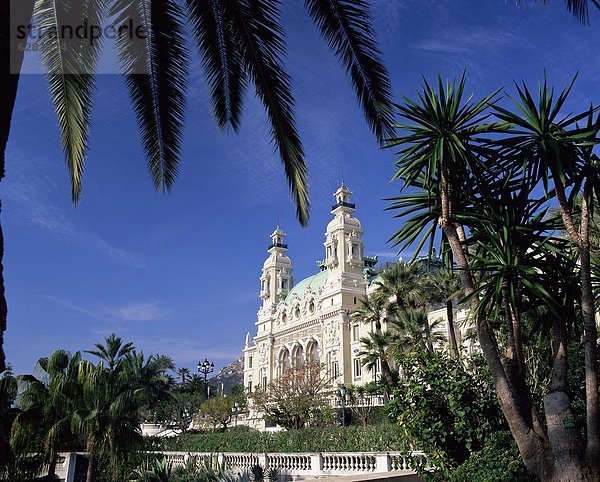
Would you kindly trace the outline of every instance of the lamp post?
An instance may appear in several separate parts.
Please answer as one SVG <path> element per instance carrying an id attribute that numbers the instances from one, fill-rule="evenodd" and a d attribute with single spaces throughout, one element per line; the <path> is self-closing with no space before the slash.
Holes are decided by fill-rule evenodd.
<path id="1" fill-rule="evenodd" d="M 214 372 L 214 363 L 210 362 L 206 359 L 202 362 L 198 362 L 197 368 L 198 372 L 204 375 L 204 381 L 205 385 L 206 397 L 208 400 L 209 396 L 208 385 L 207 378 L 208 374 Z"/>
<path id="2" fill-rule="evenodd" d="M 234 426 L 237 427 L 237 423 L 238 415 L 242 410 L 242 408 L 237 400 L 236 402 L 235 400 L 232 410 L 235 419 Z"/>
<path id="3" fill-rule="evenodd" d="M 338 389 L 336 393 L 337 398 L 340 400 L 342 411 L 342 426 L 345 426 L 346 422 L 346 405 L 349 400 L 349 392 L 344 384 L 338 384 Z"/>

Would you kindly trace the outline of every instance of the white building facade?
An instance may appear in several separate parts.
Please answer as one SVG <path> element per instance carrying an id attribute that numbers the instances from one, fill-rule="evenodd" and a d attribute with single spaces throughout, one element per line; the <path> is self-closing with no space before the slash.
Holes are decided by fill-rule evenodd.
<path id="1" fill-rule="evenodd" d="M 355 205 L 351 203 L 351 192 L 343 183 L 334 194 L 335 202 L 331 211 L 333 218 L 327 226 L 324 243 L 325 259 L 319 263 L 319 272 L 294 284 L 292 274 L 293 263 L 287 255 L 286 235 L 278 226 L 271 236 L 271 244 L 268 249 L 269 256 L 264 263 L 260 280 L 260 296 L 262 304 L 257 313 L 257 331 L 253 338 L 248 332 L 244 350 L 244 386 L 247 392 L 253 392 L 257 387 L 264 388 L 283 371 L 295 364 L 310 360 L 319 361 L 331 380 L 332 387 L 342 384 L 349 385 L 361 385 L 375 380 L 379 375 L 375 370 L 369 371 L 363 367 L 359 355 L 361 348 L 360 339 L 375 329 L 352 319 L 351 315 L 362 297 L 376 287 L 372 283 L 376 278 L 373 272 L 377 259 L 364 256 L 363 233 L 360 221 L 354 216 Z M 431 313 L 430 318 L 446 318 L 445 308 Z M 464 312 L 457 312 L 457 321 L 464 317 Z"/>

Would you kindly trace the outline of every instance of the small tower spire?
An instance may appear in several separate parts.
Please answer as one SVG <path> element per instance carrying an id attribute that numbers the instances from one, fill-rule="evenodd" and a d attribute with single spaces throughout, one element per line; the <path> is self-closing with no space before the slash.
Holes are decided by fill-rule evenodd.
<path id="1" fill-rule="evenodd" d="M 273 248 L 280 248 L 284 250 L 283 252 L 288 249 L 285 243 L 285 238 L 286 234 L 283 231 L 278 222 L 276 227 L 271 236 L 271 240 L 272 244 L 269 248 L 269 250 Z"/>
<path id="2" fill-rule="evenodd" d="M 326 250 L 325 257 L 325 264 L 329 270 L 338 270 L 348 273 L 352 272 L 361 273 L 364 265 L 363 258 L 362 228 L 360 222 L 353 215 L 356 209 L 351 200 L 352 193 L 342 180 L 341 184 L 334 194 L 335 202 L 331 211 L 334 217 L 327 226 L 325 245 Z"/>
<path id="3" fill-rule="evenodd" d="M 260 296 L 263 300 L 263 307 L 265 308 L 273 306 L 286 296 L 292 285 L 292 262 L 286 254 L 288 247 L 285 241 L 285 234 L 278 223 L 275 229 L 270 236 L 271 242 L 267 249 L 269 256 L 264 263 L 261 278 L 261 283 Z"/>

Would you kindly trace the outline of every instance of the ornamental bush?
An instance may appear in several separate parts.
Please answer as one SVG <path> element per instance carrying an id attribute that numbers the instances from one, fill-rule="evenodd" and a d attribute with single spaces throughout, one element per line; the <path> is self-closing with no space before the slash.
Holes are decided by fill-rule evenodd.
<path id="1" fill-rule="evenodd" d="M 506 429 L 506 424 L 499 407 L 490 378 L 480 357 L 459 361 L 440 353 L 432 353 L 424 351 L 415 351 L 401 359 L 405 377 L 398 385 L 394 392 L 394 398 L 388 405 L 389 417 L 395 420 L 409 444 L 404 450 L 416 449 L 425 451 L 429 456 L 429 462 L 439 469 L 450 469 L 456 467 L 468 459 L 472 452 L 481 450 L 487 437 L 497 431 Z"/>
<path id="2" fill-rule="evenodd" d="M 502 431 L 490 435 L 486 440 L 481 451 L 475 452 L 461 465 L 449 475 L 448 482 L 489 482 L 505 480 L 516 482 L 525 482 L 537 480 L 528 474 L 520 456 L 518 449 L 510 433 L 506 431 Z"/>
<path id="3" fill-rule="evenodd" d="M 293 431 L 271 432 L 260 432 L 239 427 L 222 432 L 212 433 L 187 434 L 163 440 L 161 446 L 162 450 L 192 452 L 318 452 L 343 451 L 353 452 L 364 451 L 399 451 L 406 445 L 400 430 L 396 425 L 382 425 L 362 427 L 354 426 L 347 427 L 333 426 L 307 428 Z"/>

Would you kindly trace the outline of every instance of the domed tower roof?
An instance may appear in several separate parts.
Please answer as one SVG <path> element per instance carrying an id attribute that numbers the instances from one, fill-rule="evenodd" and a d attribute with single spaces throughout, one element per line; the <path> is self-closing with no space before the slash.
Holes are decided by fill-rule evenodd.
<path id="1" fill-rule="evenodd" d="M 363 258 L 362 227 L 360 221 L 352 216 L 356 209 L 355 204 L 351 202 L 352 193 L 343 181 L 334 194 L 335 202 L 330 212 L 335 216 L 328 224 L 325 235 L 325 265 L 328 269 L 348 272 L 350 271 L 360 273 L 364 265 Z"/>

